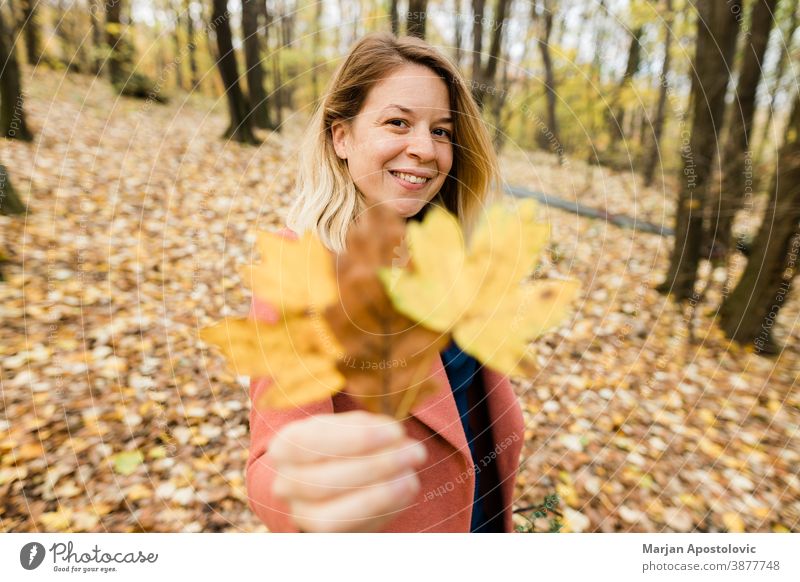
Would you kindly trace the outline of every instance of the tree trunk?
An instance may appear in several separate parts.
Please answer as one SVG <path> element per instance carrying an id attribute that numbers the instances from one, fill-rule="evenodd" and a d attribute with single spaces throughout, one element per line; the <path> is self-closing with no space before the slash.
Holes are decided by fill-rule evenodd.
<path id="1" fill-rule="evenodd" d="M 497 69 L 501 54 L 507 9 L 509 4 L 509 0 L 497 0 L 494 15 L 494 23 L 492 30 L 489 52 L 485 67 L 481 69 L 480 64 L 481 60 L 480 52 L 476 52 L 473 63 L 473 95 L 479 107 L 483 109 L 485 101 L 485 95 L 497 93 L 496 80 Z M 483 30 L 481 22 L 475 22 L 474 32 L 480 39 Z M 476 16 L 475 21 L 482 20 L 485 7 L 483 0 L 480 0 L 480 5 L 475 8 L 481 10 L 481 19 Z M 478 67 L 478 76 L 474 76 L 476 63 Z"/>
<path id="2" fill-rule="evenodd" d="M 391 31 L 395 36 L 399 36 L 400 32 L 400 27 L 398 11 L 398 0 L 390 0 L 389 15 L 390 15 Z"/>
<path id="3" fill-rule="evenodd" d="M 294 92 L 296 85 L 290 81 L 295 75 L 294 66 L 291 61 L 284 61 L 282 73 L 287 77 L 287 81 L 283 84 L 282 93 L 282 106 L 294 111 Z M 290 12 L 284 14 L 280 20 L 281 24 L 280 28 L 281 50 L 285 48 L 290 47 L 293 43 L 293 37 L 295 17 L 294 13 Z M 351 44 L 358 38 L 354 32 Z"/>
<path id="4" fill-rule="evenodd" d="M 264 73 L 261 59 L 260 42 L 258 30 L 259 9 L 258 0 L 242 0 L 242 26 L 244 38 L 244 48 L 251 119 L 255 126 L 264 129 L 274 129 L 270 122 L 268 112 L 268 99 L 264 87 Z"/>
<path id="5" fill-rule="evenodd" d="M 766 112 L 767 116 L 761 129 L 761 136 L 758 142 L 757 152 L 755 157 L 757 161 L 763 161 L 764 148 L 768 142 L 769 131 L 772 125 L 777 97 L 781 89 L 781 82 L 787 61 L 790 55 L 792 40 L 797 24 L 798 0 L 787 0 L 778 7 L 780 11 L 776 16 L 776 20 L 780 22 L 785 8 L 787 12 L 785 15 L 786 25 L 776 25 L 774 33 L 777 41 L 779 57 L 772 76 L 774 82 Z M 750 142 L 755 143 L 756 139 Z"/>
<path id="6" fill-rule="evenodd" d="M 103 24 L 99 15 L 103 9 L 100 0 L 90 0 L 90 8 L 89 12 L 90 18 L 93 55 L 92 59 L 92 71 L 94 75 L 99 75 L 102 69 L 103 64 L 102 53 L 104 49 L 103 38 Z"/>
<path id="7" fill-rule="evenodd" d="M 112 85 L 120 90 L 125 84 L 129 73 L 128 68 L 129 56 L 126 44 L 121 34 L 122 30 L 121 20 L 122 0 L 114 2 L 105 2 L 106 17 L 105 21 L 106 43 L 109 47 L 110 53 L 108 61 L 109 71 L 109 77 Z"/>
<path id="8" fill-rule="evenodd" d="M 175 53 L 173 62 L 176 74 L 176 85 L 182 90 L 184 89 L 183 66 L 182 50 L 180 34 L 181 24 L 181 5 L 180 0 L 178 0 L 173 6 L 175 20 L 173 34 L 174 49 Z"/>
<path id="9" fill-rule="evenodd" d="M 272 97 L 271 99 L 274 115 L 271 116 L 279 132 L 283 120 L 282 116 L 284 100 L 284 89 L 282 86 L 281 63 L 281 42 L 282 34 L 279 26 L 274 29 L 274 47 L 270 47 L 270 40 L 269 35 L 270 29 L 275 21 L 280 21 L 280 18 L 275 18 L 267 11 L 265 2 L 264 7 L 264 13 L 266 22 L 264 40 L 268 52 L 273 53 L 272 64 Z M 338 32 L 340 27 L 335 27 Z"/>
<path id="10" fill-rule="evenodd" d="M 551 2 L 547 0 L 541 0 L 532 4 L 532 21 L 539 21 L 539 34 L 537 42 L 543 63 L 545 74 L 545 88 L 547 115 L 547 127 L 537 127 L 536 139 L 541 148 L 557 154 L 559 159 L 559 163 L 564 164 L 564 149 L 561 141 L 556 111 L 557 97 L 556 84 L 552 60 L 550 52 L 550 38 L 552 33 L 554 13 L 551 7 Z M 542 11 L 541 18 L 537 11 L 540 6 Z"/>
<path id="11" fill-rule="evenodd" d="M 741 279 L 733 291 L 723 303 L 720 311 L 722 327 L 728 337 L 742 344 L 753 344 L 758 352 L 775 353 L 776 347 L 771 333 L 778 313 L 790 293 L 793 279 L 798 269 L 798 253 L 800 249 L 800 144 L 800 96 L 796 96 L 784 143 L 779 154 L 777 168 L 763 222 L 756 237 L 751 254 Z"/>
<path id="12" fill-rule="evenodd" d="M 644 27 L 638 27 L 630 32 L 631 39 L 625 71 L 617 86 L 608 109 L 607 122 L 609 128 L 609 132 L 612 137 L 611 149 L 614 149 L 625 140 L 625 134 L 623 128 L 625 113 L 624 105 L 620 103 L 623 92 L 627 86 L 631 83 L 633 78 L 639 69 L 641 61 L 641 40 L 644 33 Z"/>
<path id="13" fill-rule="evenodd" d="M 0 136 L 25 141 L 30 141 L 34 138 L 27 125 L 24 107 L 24 94 L 22 90 L 20 70 L 13 44 L 12 31 L 5 25 L 3 11 L 0 11 Z"/>
<path id="14" fill-rule="evenodd" d="M 494 84 L 495 80 L 499 61 L 501 57 L 501 50 L 503 42 L 503 34 L 506 28 L 506 16 L 510 2 L 509 0 L 497 0 L 492 27 L 492 33 L 488 59 L 486 65 L 486 70 L 484 76 L 486 82 Z"/>
<path id="15" fill-rule="evenodd" d="M 504 122 L 502 114 L 510 87 L 509 68 L 509 61 L 507 58 L 503 63 L 501 76 L 500 89 L 494 96 L 492 103 L 492 116 L 495 126 L 495 130 L 493 142 L 496 152 L 499 154 L 505 143 L 507 126 Z"/>
<path id="16" fill-rule="evenodd" d="M 671 48 L 673 35 L 672 26 L 674 22 L 672 4 L 672 0 L 665 0 L 664 21 L 665 21 L 664 30 L 665 37 L 664 44 L 664 57 L 661 70 L 659 96 L 653 126 L 652 140 L 649 152 L 646 156 L 643 171 L 644 182 L 647 187 L 652 184 L 657 164 L 661 157 L 660 152 L 660 144 L 666 117 L 666 109 L 669 85 L 668 78 L 671 68 Z"/>
<path id="17" fill-rule="evenodd" d="M 724 102 L 738 31 L 737 15 L 741 13 L 741 0 L 722 2 L 718 0 L 699 0 L 697 4 L 698 12 L 698 31 L 692 81 L 693 122 L 690 140 L 681 147 L 684 178 L 679 192 L 676 211 L 675 242 L 666 279 L 657 289 L 662 293 L 670 293 L 677 302 L 694 297 L 694 286 L 701 254 L 703 235 L 703 209 L 707 202 L 713 163 L 717 153 L 717 136 L 721 133 L 724 110 Z"/>
<path id="18" fill-rule="evenodd" d="M 711 248 L 710 256 L 721 259 L 727 255 L 731 247 L 731 229 L 736 212 L 742 207 L 745 198 L 752 195 L 753 163 L 751 152 L 751 130 L 755 109 L 756 91 L 760 81 L 764 57 L 773 20 L 773 16 L 777 0 L 755 0 L 751 11 L 750 26 L 745 38 L 744 53 L 738 78 L 736 93 L 727 138 L 722 157 L 721 183 L 716 202 L 710 206 L 710 217 L 706 239 Z"/>
<path id="19" fill-rule="evenodd" d="M 424 39 L 426 32 L 427 8 L 427 0 L 409 0 L 406 24 L 406 35 L 413 36 Z"/>
<path id="20" fill-rule="evenodd" d="M 322 28 L 322 11 L 323 5 L 322 1 L 318 1 L 315 6 L 314 23 L 314 27 L 312 39 L 312 63 L 311 70 L 313 97 L 313 101 L 316 106 L 320 96 L 319 77 L 318 69 L 321 65 L 322 61 L 320 48 L 321 44 Z"/>
<path id="21" fill-rule="evenodd" d="M 22 6 L 24 22 L 23 29 L 26 51 L 27 62 L 32 65 L 36 65 L 41 57 L 41 42 L 39 22 L 39 15 L 36 3 L 38 0 L 22 0 Z"/>
<path id="22" fill-rule="evenodd" d="M 482 107 L 482 99 L 475 93 L 480 93 L 475 89 L 482 81 L 482 74 L 483 70 L 482 63 L 482 57 L 483 23 L 485 8 L 485 0 L 472 0 L 473 14 L 473 28 L 472 32 L 473 38 L 472 70 L 473 94 L 478 105 Z"/>
<path id="23" fill-rule="evenodd" d="M 194 91 L 197 87 L 199 83 L 194 28 L 194 21 L 191 12 L 191 4 L 190 0 L 185 0 L 186 21 L 187 43 L 191 76 L 191 89 Z"/>
<path id="24" fill-rule="evenodd" d="M 239 84 L 237 63 L 232 43 L 232 37 L 226 0 L 213 0 L 212 21 L 209 31 L 215 33 L 219 57 L 217 62 L 217 66 L 224 86 L 228 104 L 230 124 L 223 136 L 242 143 L 253 144 L 259 143 L 251 129 L 248 104 Z"/>
<path id="25" fill-rule="evenodd" d="M 17 194 L 10 180 L 6 167 L 0 163 L 0 215 L 6 216 L 22 214 L 26 212 L 26 207 Z"/>
<path id="26" fill-rule="evenodd" d="M 453 0 L 454 2 L 453 24 L 454 30 L 454 47 L 455 53 L 454 58 L 456 65 L 460 70 L 461 64 L 463 48 L 463 37 L 462 16 L 462 12 L 461 8 L 462 0 Z"/>
<path id="27" fill-rule="evenodd" d="M 7 216 L 16 215 L 25 213 L 27 209 L 18 196 L 10 181 L 6 168 L 0 163 L 0 215 Z M 4 281 L 2 269 L 2 264 L 7 261 L 1 248 L 0 251 L 0 281 Z"/>

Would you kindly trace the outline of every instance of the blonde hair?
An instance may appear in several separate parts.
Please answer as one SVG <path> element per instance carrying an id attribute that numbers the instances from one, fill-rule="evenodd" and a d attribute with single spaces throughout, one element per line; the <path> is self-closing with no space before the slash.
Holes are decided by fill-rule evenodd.
<path id="1" fill-rule="evenodd" d="M 348 229 L 363 209 L 363 197 L 357 190 L 349 173 L 346 161 L 339 158 L 334 150 L 331 127 L 336 120 L 350 120 L 359 115 L 370 89 L 397 68 L 407 64 L 417 64 L 427 67 L 441 77 L 448 87 L 450 103 L 454 121 L 452 168 L 441 189 L 430 203 L 442 206 L 455 215 L 468 235 L 486 204 L 497 198 L 499 173 L 497 157 L 478 108 L 459 70 L 441 53 L 423 40 L 413 37 L 396 37 L 390 33 L 375 33 L 364 36 L 353 47 L 334 75 L 322 101 L 315 111 L 299 153 L 298 195 L 288 214 L 287 225 L 298 234 L 313 230 L 326 247 L 336 252 L 343 250 Z"/>

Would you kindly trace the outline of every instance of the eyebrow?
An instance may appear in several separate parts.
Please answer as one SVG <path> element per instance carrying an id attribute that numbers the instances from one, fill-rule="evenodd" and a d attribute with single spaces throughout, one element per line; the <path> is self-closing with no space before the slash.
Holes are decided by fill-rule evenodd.
<path id="1" fill-rule="evenodd" d="M 412 109 L 396 104 L 389 104 L 384 110 L 390 109 L 394 108 L 408 114 L 412 114 L 414 113 Z M 435 123 L 453 123 L 452 117 L 447 116 L 435 120 Z"/>

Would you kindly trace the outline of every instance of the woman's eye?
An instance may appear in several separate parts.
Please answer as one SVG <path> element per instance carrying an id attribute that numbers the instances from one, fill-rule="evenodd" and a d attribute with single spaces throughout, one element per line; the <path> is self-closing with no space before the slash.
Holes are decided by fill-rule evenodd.
<path id="1" fill-rule="evenodd" d="M 387 122 L 388 123 L 393 125 L 396 127 L 403 127 L 401 126 L 407 123 L 404 120 L 400 119 L 393 119 Z"/>
<path id="2" fill-rule="evenodd" d="M 433 131 L 435 132 L 442 132 L 437 135 L 440 137 L 445 137 L 451 140 L 452 136 L 452 135 L 450 131 L 442 128 L 438 128 Z"/>

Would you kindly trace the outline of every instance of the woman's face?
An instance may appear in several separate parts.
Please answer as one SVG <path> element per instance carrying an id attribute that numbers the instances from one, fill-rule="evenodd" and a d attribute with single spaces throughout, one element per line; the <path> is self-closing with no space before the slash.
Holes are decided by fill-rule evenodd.
<path id="1" fill-rule="evenodd" d="M 449 104 L 449 92 L 445 83 L 435 72 L 421 65 L 409 64 L 400 67 L 372 87 L 359 114 L 351 121 L 337 121 L 332 124 L 332 137 L 337 156 L 346 160 L 351 177 L 368 204 L 387 203 L 401 216 L 410 217 L 416 214 L 440 191 L 453 164 L 453 122 Z"/>

